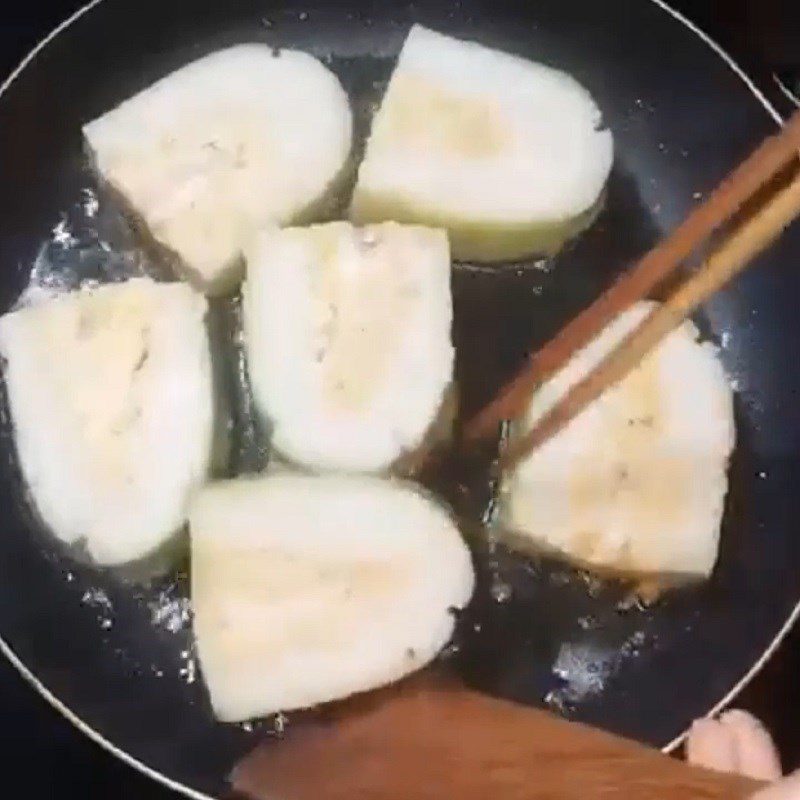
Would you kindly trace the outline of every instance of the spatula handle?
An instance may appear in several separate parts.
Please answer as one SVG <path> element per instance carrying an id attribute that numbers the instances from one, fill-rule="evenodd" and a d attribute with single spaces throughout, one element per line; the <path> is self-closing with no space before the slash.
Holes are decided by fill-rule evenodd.
<path id="1" fill-rule="evenodd" d="M 264 743 L 238 766 L 231 779 L 238 796 L 261 800 L 445 800 L 585 800 L 619 798 L 626 800 L 736 800 L 749 797 L 759 786 L 751 780 L 698 769 L 631 741 L 583 725 L 562 720 L 547 713 L 457 687 L 440 688 L 414 682 L 407 686 L 345 704 L 326 721 L 292 726 L 285 740 Z"/>

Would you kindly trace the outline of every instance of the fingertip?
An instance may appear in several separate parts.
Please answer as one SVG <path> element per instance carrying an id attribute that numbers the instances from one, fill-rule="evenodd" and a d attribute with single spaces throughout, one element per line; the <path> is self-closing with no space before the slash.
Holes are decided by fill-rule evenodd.
<path id="1" fill-rule="evenodd" d="M 737 771 L 744 775 L 758 780 L 775 781 L 781 779 L 782 771 L 779 754 L 771 736 L 760 720 L 747 712 L 736 709 L 724 713 L 720 718 L 720 724 L 731 732 L 734 738 L 737 764 Z"/>
<path id="2" fill-rule="evenodd" d="M 685 750 L 687 761 L 693 765 L 724 772 L 735 772 L 737 768 L 735 733 L 715 719 L 706 718 L 697 720 L 692 724 L 687 738 Z"/>
<path id="3" fill-rule="evenodd" d="M 756 716 L 742 709 L 730 709 L 719 715 L 719 721 L 724 724 L 731 724 L 749 729 L 766 732 L 766 727 Z"/>

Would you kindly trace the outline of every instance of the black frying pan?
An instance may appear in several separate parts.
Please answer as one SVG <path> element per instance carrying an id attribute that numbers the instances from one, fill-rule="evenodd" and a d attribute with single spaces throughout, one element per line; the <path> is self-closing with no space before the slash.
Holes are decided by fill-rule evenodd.
<path id="1" fill-rule="evenodd" d="M 0 308 L 8 309 L 23 288 L 43 239 L 53 262 L 72 268 L 65 279 L 118 277 L 130 266 L 99 248 L 98 234 L 118 248 L 130 246 L 129 234 L 114 210 L 102 201 L 98 218 L 86 217 L 82 189 L 96 185 L 82 158 L 80 125 L 181 64 L 224 45 L 252 40 L 305 49 L 326 60 L 350 92 L 362 135 L 410 23 L 417 21 L 571 71 L 595 96 L 615 134 L 616 160 L 605 209 L 594 226 L 544 271 L 525 265 L 492 272 L 457 265 L 453 278 L 458 374 L 465 412 L 477 408 L 518 365 L 532 343 L 542 343 L 668 229 L 779 121 L 777 113 L 749 86 L 745 75 L 657 0 L 540 0 L 517 4 L 501 0 L 376 4 L 360 0 L 266 2 L 262 0 L 106 0 L 86 10 L 44 45 L 4 89 L 0 102 L 0 237 L 4 269 L 0 283 Z M 761 663 L 796 617 L 800 594 L 800 373 L 794 363 L 800 348 L 797 300 L 800 295 L 800 229 L 794 228 L 756 268 L 712 301 L 697 320 L 707 336 L 721 344 L 721 358 L 737 385 L 738 439 L 719 564 L 708 584 L 672 593 L 651 609 L 625 608 L 623 587 L 591 581 L 558 563 L 528 560 L 475 544 L 482 584 L 442 665 L 485 691 L 553 709 L 664 748 L 673 745 L 691 719 L 727 702 Z M 192 656 L 191 636 L 185 617 L 186 576 L 176 575 L 147 588 L 81 565 L 50 542 L 32 521 L 14 467 L 12 438 L 6 425 L 2 433 L 0 576 L 0 631 L 3 649 L 32 682 L 89 734 L 151 774 L 196 797 L 220 793 L 232 763 L 275 725 L 275 719 L 246 727 L 215 725 Z M 473 530 L 485 498 L 485 478 L 473 464 L 457 477 L 474 483 L 466 502 L 455 500 L 468 530 Z M 240 435 L 233 469 L 244 468 L 251 453 Z M 75 242 L 50 234 L 64 216 Z M 460 496 L 448 475 L 439 485 L 451 501 Z"/>

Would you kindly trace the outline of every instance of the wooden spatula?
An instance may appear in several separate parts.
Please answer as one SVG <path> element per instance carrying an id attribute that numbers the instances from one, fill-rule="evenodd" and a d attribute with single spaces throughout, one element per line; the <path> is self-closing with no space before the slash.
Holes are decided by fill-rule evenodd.
<path id="1" fill-rule="evenodd" d="M 345 704 L 321 722 L 291 726 L 283 740 L 264 743 L 237 766 L 231 778 L 234 796 L 262 800 L 500 800 L 586 800 L 616 798 L 627 800 L 712 799 L 736 800 L 749 797 L 760 785 L 748 779 L 697 769 L 637 743 L 521 705 L 497 699 L 460 687 L 435 685 L 425 678 Z"/>

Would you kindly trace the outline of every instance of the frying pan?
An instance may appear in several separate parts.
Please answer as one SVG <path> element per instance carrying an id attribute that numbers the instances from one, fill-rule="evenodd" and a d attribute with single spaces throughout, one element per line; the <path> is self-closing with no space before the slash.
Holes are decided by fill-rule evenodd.
<path id="1" fill-rule="evenodd" d="M 568 70 L 593 93 L 615 135 L 616 157 L 604 209 L 594 226 L 555 260 L 484 269 L 461 263 L 453 271 L 457 373 L 464 414 L 481 406 L 520 363 L 529 347 L 542 343 L 687 212 L 726 172 L 780 122 L 780 115 L 724 53 L 660 0 L 538 0 L 526 3 L 441 0 L 379 4 L 361 0 L 225 0 L 95 0 L 47 39 L 4 84 L 0 101 L 0 237 L 4 270 L 0 276 L 0 309 L 8 309 L 26 285 L 37 257 L 52 281 L 117 280 L 142 264 L 125 222 L 100 194 L 82 156 L 80 125 L 189 60 L 234 42 L 259 41 L 311 51 L 336 71 L 351 96 L 361 138 L 405 35 L 414 21 Z M 475 536 L 489 493 L 479 464 L 440 477 L 438 488 L 456 506 L 475 550 L 480 582 L 474 603 L 460 620 L 454 643 L 438 665 L 488 693 L 538 705 L 666 749 L 676 746 L 689 720 L 726 704 L 766 660 L 797 616 L 800 591 L 800 372 L 794 365 L 799 350 L 800 232 L 796 227 L 751 271 L 712 301 L 697 319 L 705 336 L 716 342 L 736 392 L 738 434 L 719 561 L 710 582 L 670 593 L 650 609 L 630 605 L 623 586 L 593 580 L 556 562 L 520 558 Z M 218 796 L 234 760 L 286 722 L 282 717 L 237 727 L 215 724 L 194 660 L 184 574 L 175 574 L 145 586 L 123 574 L 93 569 L 55 545 L 36 525 L 18 477 L 7 415 L 1 433 L 0 646 L 27 679 L 82 730 L 139 769 L 192 797 Z M 232 472 L 252 468 L 260 450 L 248 438 L 246 404 L 241 403 Z M 217 309 L 235 327 L 235 299 Z"/>

